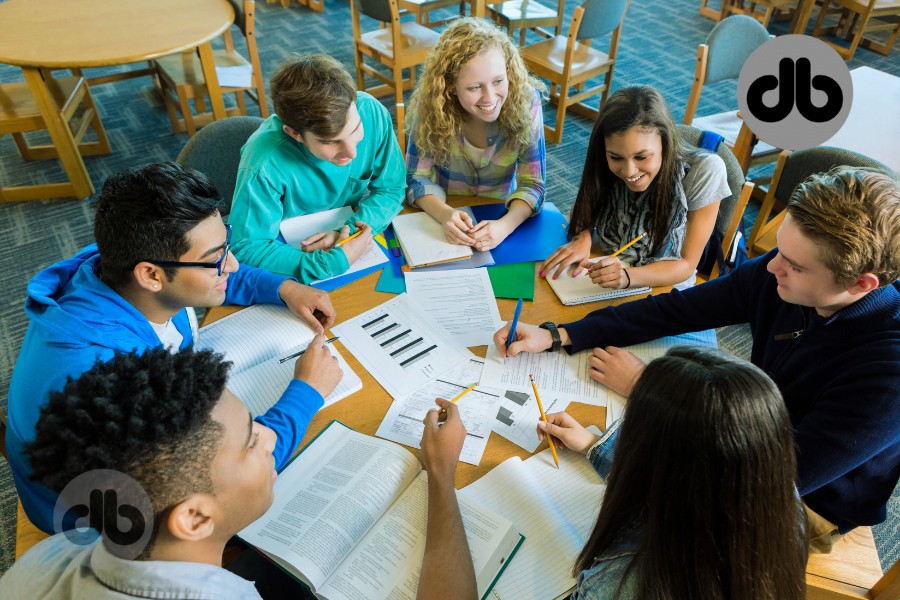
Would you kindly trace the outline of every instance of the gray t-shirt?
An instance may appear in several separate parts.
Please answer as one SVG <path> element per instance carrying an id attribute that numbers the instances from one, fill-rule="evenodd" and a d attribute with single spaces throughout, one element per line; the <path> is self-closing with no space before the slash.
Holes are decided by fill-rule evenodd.
<path id="1" fill-rule="evenodd" d="M 682 180 L 682 184 L 688 204 L 688 212 L 697 210 L 712 203 L 720 201 L 732 195 L 727 179 L 727 170 L 724 162 L 717 154 L 711 154 L 704 156 L 700 156 L 690 162 L 691 168 Z"/>

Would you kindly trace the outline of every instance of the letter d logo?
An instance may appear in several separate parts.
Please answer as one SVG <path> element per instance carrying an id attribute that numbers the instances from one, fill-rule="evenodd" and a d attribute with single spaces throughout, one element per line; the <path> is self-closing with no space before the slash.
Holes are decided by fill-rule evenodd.
<path id="1" fill-rule="evenodd" d="M 751 54 L 742 68 L 738 83 L 738 103 L 744 120 L 758 138 L 780 149 L 798 150 L 820 145 L 836 134 L 846 120 L 852 103 L 852 80 L 846 64 L 833 48 L 818 39 L 803 35 L 787 35 L 768 41 Z"/>

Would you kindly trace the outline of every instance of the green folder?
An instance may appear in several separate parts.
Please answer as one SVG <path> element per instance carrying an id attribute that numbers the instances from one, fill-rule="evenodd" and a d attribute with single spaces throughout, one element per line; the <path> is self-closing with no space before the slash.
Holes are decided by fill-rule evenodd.
<path id="1" fill-rule="evenodd" d="M 487 267 L 495 298 L 524 299 L 530 301 L 534 301 L 535 279 L 535 262 L 524 262 Z"/>

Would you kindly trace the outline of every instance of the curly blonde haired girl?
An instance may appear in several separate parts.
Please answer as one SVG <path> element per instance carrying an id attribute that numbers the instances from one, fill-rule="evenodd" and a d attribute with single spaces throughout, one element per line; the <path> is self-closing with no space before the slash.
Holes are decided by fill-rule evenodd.
<path id="1" fill-rule="evenodd" d="M 412 96 L 406 126 L 408 135 L 407 164 L 408 202 L 417 205 L 443 224 L 445 234 L 450 242 L 485 250 L 496 246 L 523 221 L 540 210 L 544 197 L 545 155 L 540 93 L 547 89 L 543 83 L 529 75 L 517 47 L 505 32 L 488 21 L 469 17 L 455 20 L 443 34 L 424 65 L 424 71 Z M 505 199 L 509 210 L 501 219 L 473 224 L 468 214 L 448 207 L 446 201 L 447 194 L 488 196 Z"/>

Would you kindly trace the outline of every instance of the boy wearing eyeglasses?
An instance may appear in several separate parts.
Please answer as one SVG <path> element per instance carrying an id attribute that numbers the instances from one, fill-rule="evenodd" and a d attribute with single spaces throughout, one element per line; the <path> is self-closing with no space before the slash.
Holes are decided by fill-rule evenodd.
<path id="1" fill-rule="evenodd" d="M 108 177 L 97 199 L 94 232 L 97 241 L 71 258 L 48 267 L 28 283 L 25 310 L 31 320 L 10 383 L 8 406 L 7 454 L 19 496 L 30 521 L 50 534 L 56 494 L 46 487 L 28 480 L 30 469 L 21 452 L 24 444 L 34 439 L 35 425 L 51 391 L 62 390 L 67 379 L 89 371 L 97 361 L 109 360 L 116 351 L 131 352 L 162 346 L 173 352 L 197 344 L 197 319 L 191 307 L 212 307 L 226 304 L 249 305 L 260 303 L 282 303 L 319 333 L 330 327 L 336 314 L 326 293 L 256 268 L 239 265 L 230 250 L 230 231 L 221 218 L 222 199 L 212 182 L 203 174 L 170 162 L 134 167 Z M 342 377 L 327 348 L 321 352 L 308 352 L 298 361 L 294 378 L 279 402 L 259 421 L 274 431 L 300 423 L 303 429 Z M 289 421 L 283 417 L 286 410 L 294 413 Z"/>

